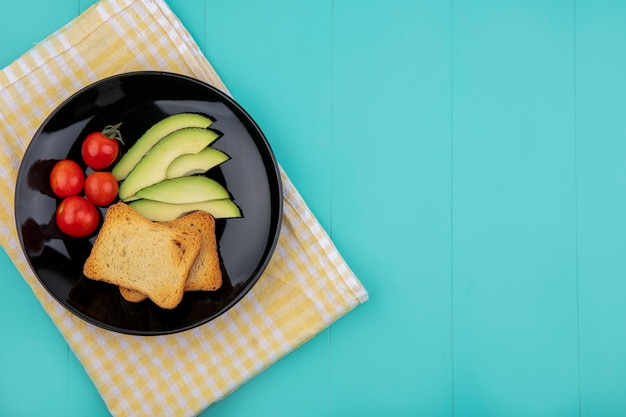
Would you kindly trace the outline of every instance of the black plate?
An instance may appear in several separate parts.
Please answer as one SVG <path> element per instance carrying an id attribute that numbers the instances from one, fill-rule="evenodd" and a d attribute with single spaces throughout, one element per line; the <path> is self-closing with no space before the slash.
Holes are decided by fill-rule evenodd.
<path id="1" fill-rule="evenodd" d="M 229 97 L 207 84 L 185 76 L 160 72 L 134 72 L 117 75 L 97 82 L 72 95 L 46 119 L 33 138 L 25 154 L 18 174 L 15 203 L 17 229 L 24 252 L 33 270 L 45 288 L 65 307 L 88 322 L 113 331 L 141 335 L 158 335 L 186 330 L 214 319 L 238 302 L 254 285 L 265 268 L 276 245 L 282 217 L 282 191 L 278 167 L 271 149 L 259 127 L 243 109 Z M 88 132 L 103 130 L 103 126 L 120 122 L 126 150 L 151 125 L 169 115 L 181 112 L 194 112 L 209 116 L 216 121 L 211 127 L 224 135 L 211 146 L 227 153 L 232 159 L 205 174 L 225 185 L 242 211 L 243 218 L 218 220 L 216 228 L 224 282 L 222 288 L 214 292 L 187 292 L 179 306 L 172 310 L 161 309 L 148 300 L 140 303 L 129 303 L 122 298 L 116 286 L 86 279 L 81 270 L 95 240 L 95 235 L 88 238 L 71 238 L 59 231 L 53 219 L 58 201 L 49 187 L 49 175 L 53 165 L 59 160 L 69 158 L 81 164 L 80 145 Z"/>

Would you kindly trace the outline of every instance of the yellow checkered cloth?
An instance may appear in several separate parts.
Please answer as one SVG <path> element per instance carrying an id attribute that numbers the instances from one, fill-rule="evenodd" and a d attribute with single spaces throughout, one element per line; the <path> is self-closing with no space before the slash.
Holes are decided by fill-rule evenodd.
<path id="1" fill-rule="evenodd" d="M 367 293 L 351 271 L 285 174 L 281 172 L 284 189 L 284 219 L 277 248 L 264 274 L 250 293 L 224 315 L 209 323 L 185 332 L 166 336 L 142 337 L 117 334 L 91 325 L 71 314 L 45 291 L 29 267 L 20 246 L 15 227 L 14 212 L 14 188 L 21 159 L 29 142 L 40 125 L 56 106 L 79 89 L 95 81 L 117 73 L 149 69 L 181 73 L 200 79 L 226 91 L 225 87 L 184 27 L 162 0 L 103 0 L 50 36 L 0 72 L 0 141 L 2 148 L 0 159 L 0 242 L 91 377 L 112 414 L 122 416 L 195 415 L 236 388 L 309 339 L 367 299 Z"/>

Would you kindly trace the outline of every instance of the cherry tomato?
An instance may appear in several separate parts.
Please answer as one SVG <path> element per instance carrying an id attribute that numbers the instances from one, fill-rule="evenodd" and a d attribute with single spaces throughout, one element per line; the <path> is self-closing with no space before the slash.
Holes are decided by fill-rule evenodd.
<path id="1" fill-rule="evenodd" d="M 50 183 L 52 190 L 57 197 L 65 197 L 79 194 L 82 190 L 84 182 L 84 173 L 80 166 L 75 161 L 69 160 L 61 160 L 54 165 L 50 175 Z"/>
<path id="2" fill-rule="evenodd" d="M 61 231 L 73 237 L 84 237 L 89 235 L 95 231 L 99 224 L 100 219 L 98 210 L 95 205 L 83 197 L 79 196 L 68 196 L 58 206 L 56 212 L 56 222 Z"/>
<path id="3" fill-rule="evenodd" d="M 89 134 L 82 143 L 81 152 L 84 162 L 90 167 L 95 170 L 101 170 L 111 165 L 117 157 L 119 152 L 119 143 L 121 140 L 121 134 L 118 129 L 120 124 L 113 126 L 108 126 L 101 132 L 94 132 Z"/>
<path id="4" fill-rule="evenodd" d="M 114 176 L 109 172 L 95 172 L 88 175 L 85 181 L 84 186 L 85 194 L 89 201 L 98 206 L 106 206 L 112 203 L 117 198 L 118 188 L 118 183 Z"/>

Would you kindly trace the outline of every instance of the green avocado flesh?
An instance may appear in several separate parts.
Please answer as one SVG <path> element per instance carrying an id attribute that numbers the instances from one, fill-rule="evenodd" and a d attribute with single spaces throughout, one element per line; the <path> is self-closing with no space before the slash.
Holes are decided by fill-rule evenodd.
<path id="1" fill-rule="evenodd" d="M 202 115 L 190 113 L 180 113 L 168 117 L 151 126 L 122 157 L 112 170 L 112 173 L 118 181 L 125 179 L 146 153 L 157 143 L 166 136 L 178 130 L 189 127 L 206 128 L 210 126 L 214 121 Z"/>
<path id="2" fill-rule="evenodd" d="M 215 218 L 230 218 L 243 217 L 240 209 L 231 199 L 225 199 L 183 204 L 173 204 L 144 199 L 140 199 L 129 203 L 129 206 L 145 217 L 151 220 L 160 222 L 171 221 L 184 215 L 194 211 L 200 210 L 208 212 Z"/>
<path id="3" fill-rule="evenodd" d="M 164 137 L 154 145 L 136 165 L 121 184 L 118 193 L 121 200 L 126 202 L 137 198 L 133 195 L 140 190 L 162 181 L 166 179 L 166 171 L 171 162 L 182 154 L 197 153 L 211 144 L 219 137 L 218 133 L 204 128 L 191 127 L 178 130 Z"/>
<path id="4" fill-rule="evenodd" d="M 169 179 L 204 173 L 218 165 L 230 159 L 230 157 L 224 153 L 216 149 L 208 147 L 195 154 L 187 154 L 177 157 L 168 167 L 166 171 L 166 177 Z"/>
<path id="5" fill-rule="evenodd" d="M 175 204 L 200 202 L 212 200 L 226 199 L 230 198 L 228 191 L 216 181 L 202 176 L 192 176 L 168 179 L 143 189 L 135 193 L 135 197 L 146 199 Z"/>

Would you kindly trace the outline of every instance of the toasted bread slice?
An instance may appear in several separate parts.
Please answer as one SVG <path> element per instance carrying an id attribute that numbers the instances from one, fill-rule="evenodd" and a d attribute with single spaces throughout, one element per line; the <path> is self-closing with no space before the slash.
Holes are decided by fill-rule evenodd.
<path id="1" fill-rule="evenodd" d="M 202 211 L 195 211 L 183 217 L 174 220 L 168 223 L 172 227 L 186 227 L 191 226 L 196 228 L 201 232 L 202 242 L 200 250 L 189 275 L 185 288 L 186 291 L 205 291 L 216 290 L 220 288 L 222 284 L 222 278 L 219 260 L 215 227 L 215 220 L 209 213 Z"/>
<path id="2" fill-rule="evenodd" d="M 133 302 L 140 302 L 146 300 L 148 297 L 144 294 L 138 291 L 134 290 L 124 287 L 119 287 L 119 290 L 122 296 L 126 301 Z"/>
<path id="3" fill-rule="evenodd" d="M 181 301 L 189 274 L 202 244 L 201 232 L 195 227 L 191 226 L 175 228 L 148 220 L 124 203 L 118 203 L 109 207 L 103 224 L 91 252 L 84 265 L 83 272 L 88 278 L 106 282 L 134 290 L 146 295 L 161 308 L 170 309 L 175 308 Z"/>
<path id="4" fill-rule="evenodd" d="M 219 289 L 222 284 L 222 276 L 219 261 L 215 231 L 215 219 L 208 213 L 201 211 L 196 211 L 185 216 L 164 224 L 174 228 L 192 226 L 200 230 L 202 237 L 202 242 L 200 250 L 192 268 L 189 274 L 185 288 L 185 291 L 211 291 Z M 128 302 L 139 302 L 145 300 L 147 296 L 137 291 L 131 290 L 120 286 L 120 293 Z"/>

